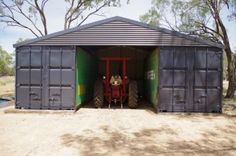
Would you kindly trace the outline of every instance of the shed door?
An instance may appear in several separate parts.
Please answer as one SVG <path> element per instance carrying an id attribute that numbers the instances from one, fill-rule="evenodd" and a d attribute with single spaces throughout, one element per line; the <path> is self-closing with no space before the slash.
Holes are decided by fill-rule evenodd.
<path id="1" fill-rule="evenodd" d="M 41 109 L 73 109 L 75 101 L 75 48 L 70 46 L 45 47 L 39 46 L 32 46 L 30 47 L 22 47 L 17 49 L 16 58 L 16 107 L 22 108 Z"/>
<path id="2" fill-rule="evenodd" d="M 160 54 L 160 73 L 159 96 L 159 111 L 178 112 L 219 112 L 221 103 L 221 61 L 222 53 L 221 53 L 215 49 L 200 48 L 196 49 L 192 48 L 171 48 L 167 49 L 161 49 Z"/>
<path id="3" fill-rule="evenodd" d="M 50 48 L 46 48 L 45 60 L 44 81 L 44 88 L 45 96 L 43 106 L 43 108 L 58 109 L 71 109 L 74 107 L 75 101 L 75 49 L 72 47 L 48 47 Z"/>
<path id="4" fill-rule="evenodd" d="M 174 50 L 174 49 L 166 50 L 161 50 L 160 55 L 160 81 L 159 88 L 160 86 L 159 101 L 159 105 L 160 111 L 179 111 L 181 112 L 186 110 L 187 96 L 189 87 L 189 83 L 187 83 L 188 77 L 188 70 L 189 62 L 187 62 L 187 53 L 183 50 L 185 49 L 179 49 L 175 51 Z"/>
<path id="5" fill-rule="evenodd" d="M 196 52 L 194 53 L 193 70 L 194 79 L 192 80 L 194 81 L 193 86 L 193 110 L 199 112 L 220 112 L 221 110 L 222 87 L 222 63 L 221 65 L 222 59 L 222 53 L 221 53 L 216 49 L 212 49 L 208 48 L 207 50 L 204 48 L 198 48 Z"/>
<path id="6" fill-rule="evenodd" d="M 41 47 L 34 47 L 30 48 L 28 47 L 24 47 L 17 51 L 16 56 L 17 60 L 16 61 L 16 76 L 17 74 L 16 83 L 16 99 L 17 99 L 16 103 L 16 107 L 30 108 L 34 108 L 37 109 L 41 108 L 42 100 L 42 71 L 43 67 L 42 60 L 42 56 Z"/>

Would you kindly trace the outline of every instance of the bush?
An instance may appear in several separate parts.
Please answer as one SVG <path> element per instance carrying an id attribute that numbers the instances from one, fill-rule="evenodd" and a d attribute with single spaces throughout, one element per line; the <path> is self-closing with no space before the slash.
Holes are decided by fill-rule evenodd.
<path id="1" fill-rule="evenodd" d="M 15 73 L 15 71 L 12 59 L 12 55 L 7 52 L 0 47 L 0 76 L 13 76 Z"/>

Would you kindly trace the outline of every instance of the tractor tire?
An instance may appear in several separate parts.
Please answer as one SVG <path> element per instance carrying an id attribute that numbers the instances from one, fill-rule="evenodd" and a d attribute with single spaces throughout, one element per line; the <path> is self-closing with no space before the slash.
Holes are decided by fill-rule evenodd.
<path id="1" fill-rule="evenodd" d="M 134 108 L 133 109 L 138 107 L 138 89 L 137 82 L 135 81 L 130 81 L 129 86 L 128 101 L 128 105 L 130 108 Z"/>
<path id="2" fill-rule="evenodd" d="M 95 107 L 98 108 L 102 108 L 104 104 L 104 97 L 103 93 L 104 95 L 103 89 L 103 85 L 101 81 L 96 81 L 95 85 L 94 86 L 93 102 Z"/>

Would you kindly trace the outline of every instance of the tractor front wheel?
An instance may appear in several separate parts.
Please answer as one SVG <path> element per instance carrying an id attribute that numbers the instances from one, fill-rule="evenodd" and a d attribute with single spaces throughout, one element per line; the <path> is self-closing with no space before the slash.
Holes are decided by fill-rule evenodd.
<path id="1" fill-rule="evenodd" d="M 131 108 L 137 108 L 138 104 L 138 89 L 137 82 L 135 81 L 130 81 L 129 86 L 129 90 L 128 97 L 129 95 L 128 100 L 128 106 Z"/>
<path id="2" fill-rule="evenodd" d="M 104 103 L 103 87 L 103 85 L 101 81 L 96 81 L 95 86 L 94 84 L 94 89 L 93 102 L 95 107 L 98 108 L 102 108 Z"/>

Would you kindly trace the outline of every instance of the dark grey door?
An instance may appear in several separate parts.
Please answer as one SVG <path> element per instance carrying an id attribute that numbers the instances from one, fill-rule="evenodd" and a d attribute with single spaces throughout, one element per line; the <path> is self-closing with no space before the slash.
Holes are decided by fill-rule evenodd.
<path id="1" fill-rule="evenodd" d="M 43 105 L 44 108 L 57 109 L 71 109 L 74 107 L 75 99 L 75 49 L 72 47 L 51 47 L 46 49 L 47 52 L 45 57 L 46 63 L 46 67 L 44 71 L 45 78 L 44 83 L 46 87 L 45 88 L 44 92 L 46 93 L 45 96 L 45 101 Z"/>
<path id="2" fill-rule="evenodd" d="M 42 100 L 42 71 L 43 67 L 42 62 L 42 56 L 41 47 L 35 47 L 31 48 L 27 47 L 24 47 L 19 50 L 16 54 L 16 59 L 17 57 L 16 64 L 16 89 L 17 97 L 16 95 L 17 100 L 16 105 L 17 107 L 30 108 L 38 109 L 41 108 Z"/>
<path id="3" fill-rule="evenodd" d="M 32 46 L 30 47 L 21 47 L 17 49 L 16 56 L 16 107 L 20 108 L 39 109 L 74 109 L 75 95 L 75 48 L 68 46 L 64 47 L 60 46 L 54 47 Z"/>
<path id="4" fill-rule="evenodd" d="M 173 111 L 173 110 L 182 112 L 186 110 L 187 95 L 188 93 L 187 89 L 189 88 L 187 81 L 188 78 L 187 75 L 188 64 L 187 59 L 187 53 L 183 50 L 185 49 L 168 49 L 166 50 L 161 50 L 160 57 L 160 82 L 159 86 L 160 90 L 159 95 L 159 106 L 161 111 Z"/>
<path id="5" fill-rule="evenodd" d="M 203 112 L 217 112 L 221 111 L 222 86 L 222 53 L 221 53 L 216 49 L 212 49 L 198 48 L 196 52 L 194 54 L 194 65 L 193 69 L 194 79 L 193 87 L 194 91 L 194 96 L 193 109 L 194 111 Z"/>
<path id="6" fill-rule="evenodd" d="M 179 47 L 175 48 L 164 48 L 160 50 L 160 60 L 159 69 L 160 73 L 159 88 L 159 111 L 178 112 L 219 112 L 221 109 L 221 93 L 222 89 L 221 78 L 222 67 L 221 65 L 222 53 L 218 49 L 202 48 L 182 48 Z"/>

